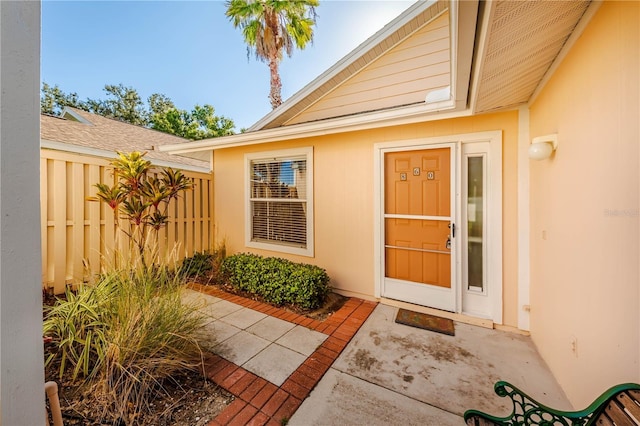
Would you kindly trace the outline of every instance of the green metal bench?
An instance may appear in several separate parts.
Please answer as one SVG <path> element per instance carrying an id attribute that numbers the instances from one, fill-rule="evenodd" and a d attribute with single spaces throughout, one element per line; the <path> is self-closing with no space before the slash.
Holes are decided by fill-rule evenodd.
<path id="1" fill-rule="evenodd" d="M 585 409 L 580 411 L 564 411 L 553 409 L 539 403 L 517 388 L 506 381 L 498 381 L 494 387 L 495 393 L 501 397 L 509 397 L 513 405 L 512 414 L 506 417 L 497 417 L 475 410 L 467 410 L 464 415 L 465 423 L 470 426 L 516 425 L 565 426 L 573 425 L 624 426 L 640 426 L 640 385 L 633 383 L 620 384 L 609 389 Z"/>

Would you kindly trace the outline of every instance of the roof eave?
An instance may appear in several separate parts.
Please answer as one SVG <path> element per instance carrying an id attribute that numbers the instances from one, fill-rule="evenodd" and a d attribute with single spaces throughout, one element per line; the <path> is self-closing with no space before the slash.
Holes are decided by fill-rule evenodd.
<path id="1" fill-rule="evenodd" d="M 392 126 L 444 119 L 471 115 L 467 108 L 461 109 L 455 108 L 455 101 L 450 100 L 432 104 L 421 104 L 331 119 L 251 132 L 205 140 L 185 144 L 167 145 L 159 147 L 160 151 L 188 156 L 198 152 L 295 139 L 312 137 Z"/>

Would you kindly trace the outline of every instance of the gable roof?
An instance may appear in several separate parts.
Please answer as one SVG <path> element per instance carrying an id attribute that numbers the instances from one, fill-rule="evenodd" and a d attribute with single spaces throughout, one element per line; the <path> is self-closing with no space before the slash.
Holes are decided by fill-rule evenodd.
<path id="1" fill-rule="evenodd" d="M 401 14 L 315 79 L 251 127 L 249 131 L 278 127 L 284 125 L 328 95 L 338 87 L 342 86 L 357 74 L 363 71 L 416 32 L 449 10 L 449 2 L 444 0 L 417 1 Z M 386 103 L 387 108 L 397 106 L 392 103 Z M 425 101 L 423 95 L 421 101 Z"/>
<path id="2" fill-rule="evenodd" d="M 417 2 L 329 69 L 251 127 L 247 133 L 188 143 L 182 146 L 170 145 L 163 147 L 163 151 L 203 158 L 203 151 L 228 147 L 262 143 L 326 134 L 450 118 L 513 108 L 532 101 L 570 48 L 599 6 L 599 2 L 583 0 L 549 2 L 536 0 L 479 2 L 475 0 L 464 1 L 431 0 Z M 378 109 L 371 109 L 372 102 L 361 102 L 361 110 L 348 110 L 344 108 L 324 108 L 336 94 L 344 93 L 347 86 L 361 76 L 385 55 L 389 55 L 405 41 L 422 36 L 421 32 L 446 12 L 448 16 L 450 68 L 449 73 L 449 86 L 443 87 L 426 94 L 424 101 L 412 97 L 409 103 L 377 103 Z"/>
<path id="3" fill-rule="evenodd" d="M 189 142 L 187 139 L 108 118 L 70 107 L 66 107 L 60 117 L 41 114 L 41 148 L 77 152 L 112 159 L 115 155 L 115 151 L 126 152 L 138 151 L 147 152 L 146 158 L 156 165 L 205 172 L 210 170 L 209 162 L 170 154 L 159 150 L 158 146 L 182 144 Z"/>
<path id="4" fill-rule="evenodd" d="M 310 105 L 289 118 L 283 117 L 288 114 L 279 114 L 276 122 L 269 123 L 266 127 L 273 127 L 279 122 L 280 126 L 296 124 L 357 114 L 367 111 L 380 111 L 408 105 L 431 105 L 438 102 L 450 100 L 452 64 L 451 57 L 451 41 L 449 23 L 449 11 L 447 7 L 439 8 L 433 7 L 426 10 L 421 16 L 428 12 L 435 13 L 442 9 L 436 16 L 429 14 L 428 24 L 419 26 L 411 35 L 395 41 L 393 45 L 358 69 L 352 65 L 343 71 L 344 79 L 340 84 L 329 86 L 327 90 Z M 361 57 L 357 62 L 363 62 L 365 58 Z M 438 5 L 446 4 L 440 1 Z"/>

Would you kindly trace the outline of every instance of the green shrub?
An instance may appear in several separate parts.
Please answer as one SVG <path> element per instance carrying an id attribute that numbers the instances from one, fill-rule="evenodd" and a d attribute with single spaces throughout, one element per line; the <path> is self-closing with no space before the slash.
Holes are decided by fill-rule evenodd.
<path id="1" fill-rule="evenodd" d="M 323 304 L 329 291 L 329 278 L 325 270 L 316 266 L 302 263 L 295 263 L 285 259 L 272 257 L 264 257 L 252 254 L 242 253 L 227 257 L 222 264 L 222 270 L 227 277 L 229 282 L 234 288 L 261 296 L 265 301 L 279 306 L 287 304 L 296 306 L 306 310 L 318 308 Z"/>
<path id="2" fill-rule="evenodd" d="M 135 270 L 115 270 L 100 276 L 95 285 L 83 285 L 76 293 L 68 292 L 65 299 L 61 299 L 45 314 L 44 335 L 52 337 L 56 350 L 46 360 L 47 364 L 55 362 L 61 376 L 70 374 L 72 379 L 81 378 L 87 380 L 88 397 L 95 398 L 104 413 L 95 413 L 110 421 L 134 424 L 139 412 L 146 410 L 155 393 L 162 392 L 164 380 L 179 372 L 199 369 L 202 365 L 202 354 L 196 337 L 204 323 L 204 317 L 197 312 L 197 307 L 183 302 L 182 293 L 183 285 L 178 276 L 166 267 L 141 267 Z"/>
<path id="3" fill-rule="evenodd" d="M 226 256 L 226 244 L 222 240 L 215 248 L 212 252 L 207 251 L 201 252 L 195 252 L 192 257 L 185 258 L 182 262 L 178 271 L 185 279 L 195 279 L 202 283 L 221 283 L 221 275 L 220 271 L 222 262 Z"/>
<path id="4" fill-rule="evenodd" d="M 214 255 L 207 251 L 202 252 L 195 252 L 194 255 L 183 260 L 179 270 L 180 274 L 187 278 L 191 278 L 199 276 L 204 276 L 210 274 L 213 268 Z"/>

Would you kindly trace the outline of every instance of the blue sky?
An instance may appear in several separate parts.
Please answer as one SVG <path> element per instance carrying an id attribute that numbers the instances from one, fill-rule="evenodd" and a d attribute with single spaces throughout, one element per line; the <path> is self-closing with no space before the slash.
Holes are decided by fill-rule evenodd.
<path id="1" fill-rule="evenodd" d="M 253 56 L 247 57 L 247 49 L 239 29 L 235 29 L 225 16 L 225 1 L 68 1 L 42 0 L 42 15 L 41 80 L 51 85 L 57 85 L 65 92 L 77 92 L 80 98 L 105 98 L 104 84 L 122 84 L 136 89 L 144 100 L 153 93 L 162 93 L 172 99 L 178 108 L 190 109 L 197 104 L 212 104 L 218 115 L 233 119 L 238 130 L 252 125 L 270 111 L 268 67 Z M 285 100 L 306 85 L 411 5 L 415 1 L 387 0 L 320 0 L 314 42 L 303 51 L 296 51 L 281 62 L 281 75 Z"/>

